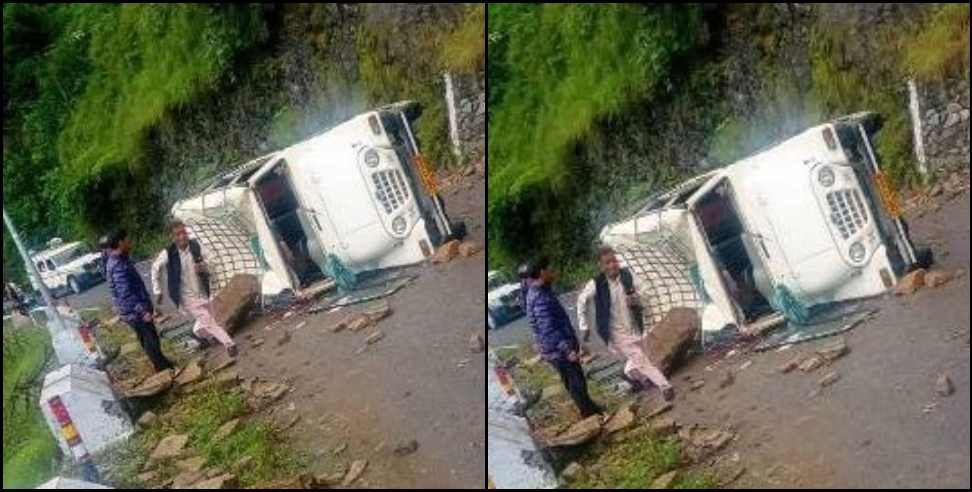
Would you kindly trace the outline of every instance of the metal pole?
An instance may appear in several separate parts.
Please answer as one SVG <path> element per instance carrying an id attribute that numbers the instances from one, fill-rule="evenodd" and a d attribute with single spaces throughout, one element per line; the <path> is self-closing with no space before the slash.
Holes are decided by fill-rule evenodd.
<path id="1" fill-rule="evenodd" d="M 54 299 L 29 256 L 12 221 L 9 216 L 4 205 L 3 210 L 3 215 L 4 221 L 19 252 L 25 264 L 28 273 L 31 277 L 43 297 L 48 308 L 48 316 L 53 318 L 58 328 L 63 331 L 68 331 L 64 321 L 54 303 Z"/>

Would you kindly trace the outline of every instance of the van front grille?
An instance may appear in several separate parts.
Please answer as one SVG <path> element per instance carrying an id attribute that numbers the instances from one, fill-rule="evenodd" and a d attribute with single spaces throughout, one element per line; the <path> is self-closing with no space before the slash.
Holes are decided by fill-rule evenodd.
<path id="1" fill-rule="evenodd" d="M 827 194 L 827 200 L 830 211 L 830 221 L 844 240 L 848 240 L 869 223 L 869 217 L 866 208 L 858 190 L 857 189 L 833 191 Z"/>
<path id="2" fill-rule="evenodd" d="M 376 192 L 376 196 L 387 215 L 391 214 L 403 207 L 409 198 L 409 191 L 404 178 L 400 170 L 396 169 L 394 170 L 380 171 L 373 174 L 372 177 Z"/>

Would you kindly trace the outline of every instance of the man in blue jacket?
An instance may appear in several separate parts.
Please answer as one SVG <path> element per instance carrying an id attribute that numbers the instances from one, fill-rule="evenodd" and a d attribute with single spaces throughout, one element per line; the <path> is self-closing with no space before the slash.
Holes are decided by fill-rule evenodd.
<path id="1" fill-rule="evenodd" d="M 557 276 L 557 272 L 550 266 L 548 260 L 544 259 L 535 263 L 532 267 L 530 276 L 532 280 L 526 299 L 529 322 L 534 332 L 536 344 L 542 358 L 557 370 L 567 390 L 583 418 L 603 413 L 603 409 L 592 401 L 588 392 L 586 378 L 580 363 L 580 345 L 566 311 L 553 292 L 551 287 Z"/>
<path id="2" fill-rule="evenodd" d="M 154 324 L 154 307 L 150 296 L 140 275 L 129 257 L 133 244 L 124 230 L 112 234 L 109 238 L 108 244 L 110 251 L 106 268 L 107 276 L 114 304 L 118 314 L 136 333 L 141 346 L 157 371 L 175 368 L 172 363 L 162 354 L 160 339 Z"/>

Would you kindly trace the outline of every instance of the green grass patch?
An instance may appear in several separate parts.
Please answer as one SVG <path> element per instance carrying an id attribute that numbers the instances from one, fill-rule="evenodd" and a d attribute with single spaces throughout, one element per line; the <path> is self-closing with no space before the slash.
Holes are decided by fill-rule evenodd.
<path id="1" fill-rule="evenodd" d="M 112 466 L 115 471 L 113 478 L 130 487 L 153 485 L 138 483 L 135 477 L 142 472 L 149 455 L 162 438 L 178 434 L 190 435 L 189 448 L 193 454 L 207 459 L 206 469 L 217 469 L 236 475 L 242 488 L 248 488 L 262 483 L 291 477 L 305 470 L 306 460 L 290 447 L 274 430 L 270 424 L 250 415 L 242 393 L 237 390 L 226 390 L 210 387 L 184 397 L 170 397 L 166 403 L 167 409 L 161 425 L 140 434 L 112 454 L 121 461 Z M 233 419 L 243 419 L 235 434 L 217 443 L 211 438 L 222 425 Z M 164 462 L 159 467 L 159 481 L 179 475 L 174 462 Z M 245 469 L 239 469 L 236 465 L 247 456 L 253 460 Z"/>
<path id="2" fill-rule="evenodd" d="M 48 353 L 51 349 L 49 336 L 45 330 L 38 328 L 21 328 L 17 333 L 4 337 L 3 370 L 3 488 L 33 488 L 52 477 L 59 453 L 57 445 L 45 423 L 38 404 L 39 387 L 34 387 L 29 390 L 16 389 L 18 385 L 22 385 L 41 374 Z"/>
<path id="3" fill-rule="evenodd" d="M 645 430 L 633 434 L 621 442 L 612 444 L 600 442 L 588 448 L 576 460 L 587 470 L 597 470 L 597 473 L 587 473 L 583 479 L 570 485 L 571 489 L 650 489 L 655 480 L 666 473 L 680 469 L 687 464 L 683 454 L 681 443 L 677 439 L 655 437 Z M 695 471 L 683 470 L 672 485 L 672 489 L 708 489 L 717 488 L 716 478 L 710 474 Z"/>

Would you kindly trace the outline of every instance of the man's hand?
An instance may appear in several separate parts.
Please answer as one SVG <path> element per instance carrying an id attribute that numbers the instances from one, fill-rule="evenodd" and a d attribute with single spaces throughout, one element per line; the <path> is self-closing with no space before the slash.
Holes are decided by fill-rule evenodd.
<path id="1" fill-rule="evenodd" d="M 144 314 L 142 320 L 146 323 L 151 323 L 154 321 L 154 317 L 153 313 L 149 312 L 148 312 Z"/>
<path id="2" fill-rule="evenodd" d="M 626 296 L 627 302 L 627 303 L 629 307 L 639 307 L 641 303 L 640 298 L 637 294 L 630 294 Z"/>
<path id="3" fill-rule="evenodd" d="M 570 362 L 575 363 L 579 362 L 580 359 L 578 354 L 576 353 L 578 352 L 570 351 L 567 356 L 567 360 Z"/>
<path id="4" fill-rule="evenodd" d="M 199 263 L 195 263 L 195 270 L 197 274 L 203 274 L 208 273 L 208 267 L 206 263 L 204 262 L 197 262 Z"/>

